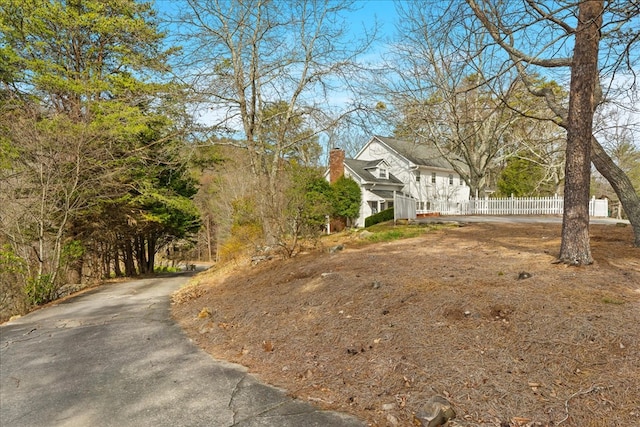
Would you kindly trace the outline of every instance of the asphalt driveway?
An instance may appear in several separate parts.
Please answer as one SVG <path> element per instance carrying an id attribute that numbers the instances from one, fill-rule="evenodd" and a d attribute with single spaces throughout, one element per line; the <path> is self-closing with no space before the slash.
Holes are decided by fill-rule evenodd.
<path id="1" fill-rule="evenodd" d="M 364 426 L 362 422 L 341 414 L 319 411 L 307 403 L 290 399 L 284 392 L 260 383 L 242 367 L 215 360 L 191 343 L 179 327 L 170 317 L 170 294 L 188 281 L 189 275 L 187 273 L 102 286 L 80 296 L 34 312 L 21 318 L 0 326 L 0 426 L 14 427 L 59 426 L 230 426 Z"/>

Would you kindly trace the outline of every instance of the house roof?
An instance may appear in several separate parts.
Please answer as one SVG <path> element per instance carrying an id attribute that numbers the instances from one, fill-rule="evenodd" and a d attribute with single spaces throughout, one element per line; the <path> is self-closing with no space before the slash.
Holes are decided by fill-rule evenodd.
<path id="1" fill-rule="evenodd" d="M 395 192 L 391 190 L 368 190 L 372 193 L 386 200 L 394 200 L 395 193 L 399 193 L 405 196 L 407 196 L 406 194 L 398 192 Z"/>
<path id="2" fill-rule="evenodd" d="M 386 161 L 383 159 L 375 159 L 377 160 L 366 161 L 367 163 L 364 167 L 364 169 L 373 169 L 379 167 L 379 166 L 381 163 L 385 163 L 386 165 Z"/>
<path id="3" fill-rule="evenodd" d="M 374 137 L 407 159 L 411 162 L 416 165 L 449 170 L 453 170 L 450 162 L 445 159 L 436 148 L 422 143 L 405 141 L 387 137 L 377 136 Z"/>
<path id="4" fill-rule="evenodd" d="M 369 169 L 373 168 L 383 161 L 382 159 L 369 161 L 350 159 L 344 159 L 345 165 L 349 167 L 353 173 L 359 176 L 364 181 L 373 183 L 396 184 L 400 186 L 405 184 L 391 173 L 388 174 L 389 178 L 380 178 L 371 173 Z"/>

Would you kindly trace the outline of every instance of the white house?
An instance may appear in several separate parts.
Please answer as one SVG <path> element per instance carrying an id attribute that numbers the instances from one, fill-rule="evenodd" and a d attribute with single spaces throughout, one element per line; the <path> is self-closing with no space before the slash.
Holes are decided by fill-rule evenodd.
<path id="1" fill-rule="evenodd" d="M 392 207 L 394 202 L 394 192 L 403 193 L 413 198 L 416 204 L 416 212 L 418 216 L 425 215 L 436 212 L 453 212 L 463 202 L 469 200 L 470 193 L 469 188 L 464 181 L 455 171 L 447 160 L 441 156 L 435 148 L 396 139 L 378 136 L 373 136 L 356 155 L 354 159 L 347 159 L 342 149 L 331 149 L 329 169 L 325 175 L 332 183 L 342 175 L 353 178 L 360 186 L 362 193 L 362 202 L 359 216 L 356 221 L 355 226 L 363 227 L 365 218 L 382 210 Z"/>

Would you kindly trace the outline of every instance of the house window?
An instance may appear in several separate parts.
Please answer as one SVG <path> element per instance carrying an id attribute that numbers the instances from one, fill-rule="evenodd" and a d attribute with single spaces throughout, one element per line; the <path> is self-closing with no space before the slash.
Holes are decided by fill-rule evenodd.
<path id="1" fill-rule="evenodd" d="M 436 182 L 436 174 L 434 171 L 431 175 L 431 183 L 435 184 Z"/>
<path id="2" fill-rule="evenodd" d="M 423 201 L 418 201 L 416 202 L 417 206 L 416 209 L 419 211 L 423 211 L 425 207 L 425 202 Z"/>
<path id="3" fill-rule="evenodd" d="M 450 174 L 449 177 L 449 185 L 453 185 L 454 181 L 454 179 L 452 174 Z"/>
<path id="4" fill-rule="evenodd" d="M 386 168 L 382 168 L 382 166 L 379 170 L 379 178 L 388 178 L 388 173 Z"/>
<path id="5" fill-rule="evenodd" d="M 465 182 L 463 178 L 461 176 L 459 179 L 459 184 L 460 186 L 464 186 Z"/>
<path id="6" fill-rule="evenodd" d="M 421 179 L 420 173 L 421 172 L 417 171 L 415 173 L 415 180 L 416 182 L 420 182 L 420 177 Z"/>

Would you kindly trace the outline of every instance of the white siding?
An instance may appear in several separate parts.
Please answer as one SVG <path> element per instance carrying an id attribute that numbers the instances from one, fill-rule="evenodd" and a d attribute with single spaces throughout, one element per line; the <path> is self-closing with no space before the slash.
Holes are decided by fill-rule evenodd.
<path id="1" fill-rule="evenodd" d="M 358 160 L 374 160 L 383 159 L 389 164 L 389 172 L 405 184 L 402 191 L 406 192 L 410 192 L 410 184 L 413 179 L 411 171 L 413 164 L 403 157 L 398 155 L 394 152 L 389 150 L 386 146 L 380 143 L 377 139 L 373 139 L 359 154 L 356 158 Z"/>
<path id="2" fill-rule="evenodd" d="M 415 197 L 418 201 L 438 201 L 461 202 L 469 199 L 469 187 L 465 185 L 460 185 L 460 177 L 454 172 L 438 170 L 434 170 L 422 167 L 420 169 L 420 181 L 416 183 L 414 175 L 410 182 L 410 194 Z M 432 173 L 436 174 L 436 182 L 432 183 Z M 450 175 L 453 175 L 453 184 L 450 184 Z"/>
<path id="3" fill-rule="evenodd" d="M 361 197 L 360 214 L 356 221 L 356 227 L 364 227 L 364 222 L 367 217 L 372 215 L 373 213 L 367 201 L 367 197 L 368 191 L 361 187 Z"/>
<path id="4" fill-rule="evenodd" d="M 454 202 L 468 201 L 470 194 L 468 185 L 460 186 L 460 176 L 456 172 L 437 169 L 430 169 L 423 166 L 419 167 L 396 153 L 374 138 L 361 151 L 355 159 L 360 160 L 373 160 L 384 159 L 389 165 L 389 171 L 405 184 L 402 191 L 414 197 L 419 201 L 438 200 L 446 200 Z M 415 170 L 420 170 L 421 178 L 419 183 L 415 182 Z M 436 184 L 431 183 L 431 173 L 436 173 Z M 449 184 L 449 174 L 453 174 L 453 185 Z"/>

